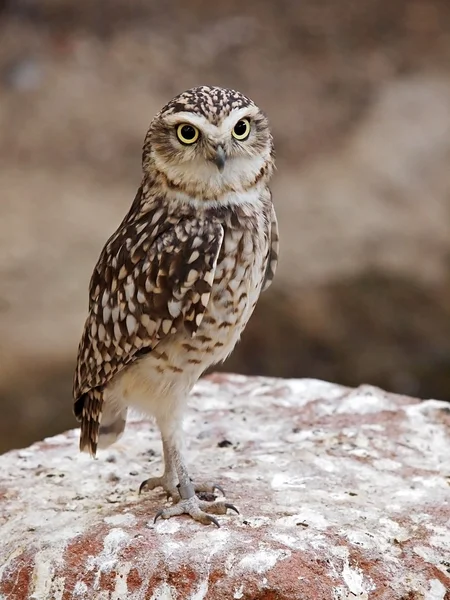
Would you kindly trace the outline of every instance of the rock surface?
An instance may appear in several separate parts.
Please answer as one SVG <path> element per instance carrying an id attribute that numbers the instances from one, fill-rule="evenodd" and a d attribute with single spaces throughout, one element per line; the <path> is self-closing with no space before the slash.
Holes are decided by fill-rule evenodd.
<path id="1" fill-rule="evenodd" d="M 315 380 L 285 380 L 216 374 L 200 381 L 193 394 L 186 421 L 189 461 L 194 478 L 210 477 L 221 482 L 242 513 L 220 517 L 221 529 L 203 526 L 184 517 L 153 523 L 153 516 L 165 499 L 156 491 L 137 496 L 140 481 L 161 469 L 158 433 L 149 421 L 132 420 L 122 441 L 93 460 L 77 453 L 77 431 L 72 431 L 0 457 L 0 599 L 5 600 L 216 600 L 329 600 L 353 599 L 420 600 L 450 600 L 450 414 L 447 403 L 393 395 L 367 385 L 354 390 Z"/>

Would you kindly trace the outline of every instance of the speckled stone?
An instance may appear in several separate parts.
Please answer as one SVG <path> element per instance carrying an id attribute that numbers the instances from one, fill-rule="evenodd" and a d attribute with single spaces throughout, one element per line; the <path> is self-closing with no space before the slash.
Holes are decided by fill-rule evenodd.
<path id="1" fill-rule="evenodd" d="M 72 431 L 0 457 L 0 600 L 360 600 L 450 600 L 450 412 L 448 403 L 431 400 L 423 402 L 365 386 L 354 390 L 316 380 L 281 380 L 216 374 L 199 382 L 194 391 L 186 421 L 189 461 L 193 478 L 209 478 L 224 485 L 230 502 L 236 503 L 242 515 L 219 516 L 222 527 L 204 526 L 185 517 L 153 523 L 153 516 L 166 499 L 158 491 L 136 494 L 141 481 L 161 470 L 160 444 L 156 428 L 148 421 L 132 420 L 123 439 L 95 460 L 77 453 L 78 431 Z"/>

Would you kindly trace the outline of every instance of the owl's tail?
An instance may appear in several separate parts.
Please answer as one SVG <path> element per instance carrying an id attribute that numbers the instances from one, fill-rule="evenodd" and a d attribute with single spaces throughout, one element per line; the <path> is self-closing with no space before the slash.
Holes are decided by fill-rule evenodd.
<path id="1" fill-rule="evenodd" d="M 75 406 L 75 414 L 81 422 L 80 443 L 80 451 L 90 453 L 94 458 L 98 448 L 102 449 L 109 446 L 120 438 L 124 431 L 126 423 L 127 413 L 127 407 L 119 406 L 109 398 L 107 402 L 104 402 L 104 391 L 100 388 L 95 388 L 89 391 L 76 401 Z"/>
<path id="2" fill-rule="evenodd" d="M 103 393 L 99 390 L 93 389 L 82 396 L 75 404 L 75 414 L 81 422 L 80 441 L 80 451 L 84 452 L 88 452 L 95 458 L 98 443 L 100 422 L 102 416 L 103 400 Z"/>

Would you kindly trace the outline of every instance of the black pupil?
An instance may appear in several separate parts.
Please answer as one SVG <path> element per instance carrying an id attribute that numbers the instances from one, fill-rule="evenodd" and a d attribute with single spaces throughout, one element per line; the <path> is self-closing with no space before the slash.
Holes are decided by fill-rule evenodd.
<path id="1" fill-rule="evenodd" d="M 196 131 L 192 126 L 186 125 L 181 128 L 181 133 L 184 138 L 188 140 L 193 140 L 196 134 Z"/>
<path id="2" fill-rule="evenodd" d="M 247 130 L 247 125 L 245 121 L 243 120 L 241 120 L 235 125 L 234 130 L 236 135 L 240 136 L 245 134 Z"/>

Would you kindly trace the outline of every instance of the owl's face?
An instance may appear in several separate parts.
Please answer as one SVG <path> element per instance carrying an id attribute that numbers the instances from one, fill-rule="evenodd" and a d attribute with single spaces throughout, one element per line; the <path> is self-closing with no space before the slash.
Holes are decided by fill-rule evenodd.
<path id="1" fill-rule="evenodd" d="M 144 171 L 155 169 L 164 174 L 171 186 L 179 187 L 182 192 L 198 197 L 202 196 L 217 198 L 227 192 L 240 192 L 255 184 L 258 179 L 269 177 L 272 171 L 273 155 L 272 139 L 266 117 L 252 101 L 236 91 L 202 86 L 185 92 L 170 102 L 155 118 L 150 127 L 144 147 Z"/>

